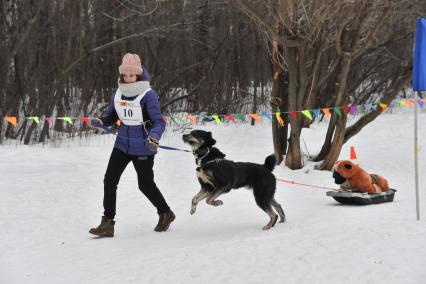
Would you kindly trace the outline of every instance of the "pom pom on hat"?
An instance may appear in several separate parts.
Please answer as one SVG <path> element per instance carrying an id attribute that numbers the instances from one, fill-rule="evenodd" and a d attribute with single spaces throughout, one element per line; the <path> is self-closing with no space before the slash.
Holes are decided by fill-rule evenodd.
<path id="1" fill-rule="evenodd" d="M 122 74 L 126 73 L 127 74 L 141 74 L 143 73 L 143 69 L 142 69 L 140 57 L 136 54 L 127 53 L 123 56 L 121 65 L 119 67 L 119 73 Z"/>

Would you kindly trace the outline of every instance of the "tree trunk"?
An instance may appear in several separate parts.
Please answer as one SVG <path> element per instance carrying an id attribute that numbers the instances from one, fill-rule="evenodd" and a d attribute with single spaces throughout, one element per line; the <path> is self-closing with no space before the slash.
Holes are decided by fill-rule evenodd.
<path id="1" fill-rule="evenodd" d="M 341 118 L 336 116 L 338 115 L 333 112 L 333 114 L 336 118 L 337 121 L 333 139 L 331 143 L 331 147 L 326 155 L 324 160 L 319 167 L 319 169 L 324 170 L 331 170 L 338 157 L 340 153 L 341 148 L 343 144 L 346 124 L 347 119 L 347 115 L 343 113 Z M 340 75 L 336 86 L 337 91 L 336 98 L 335 106 L 339 107 L 343 105 L 344 101 L 344 95 L 346 88 L 347 82 L 352 60 L 352 53 L 344 52 L 343 56 Z"/>
<path id="2" fill-rule="evenodd" d="M 297 48 L 285 47 L 285 53 L 286 61 L 288 65 L 288 77 L 289 81 L 288 92 L 288 110 L 293 111 L 297 110 L 298 100 L 298 93 L 299 81 L 297 55 Z M 285 162 L 286 166 L 293 170 L 303 168 L 302 159 L 300 145 L 300 140 L 301 128 L 298 122 L 297 116 L 296 118 L 291 115 L 288 115 L 288 119 L 291 127 L 289 139 L 289 145 L 287 153 Z"/>
<path id="3" fill-rule="evenodd" d="M 323 162 L 320 166 L 319 169 L 324 170 L 330 170 L 332 169 L 340 154 L 343 143 L 344 145 L 345 130 L 347 119 L 347 115 L 343 114 L 341 119 L 340 117 L 337 121 L 336 128 L 333 140 L 329 151 Z"/>
<path id="4" fill-rule="evenodd" d="M 47 120 L 45 120 L 41 133 L 39 138 L 39 142 L 44 143 L 46 139 L 46 137 L 49 138 L 49 124 Z"/>
<path id="5" fill-rule="evenodd" d="M 38 124 L 34 121 L 33 121 L 26 134 L 24 140 L 24 144 L 26 145 L 30 144 L 32 132 L 36 129 L 37 125 Z"/>
<path id="6" fill-rule="evenodd" d="M 288 123 L 286 120 L 284 127 L 280 126 L 276 117 L 275 114 L 278 110 L 278 106 L 282 111 L 283 107 L 283 94 L 285 94 L 284 71 L 279 63 L 280 58 L 282 58 L 282 47 L 274 42 L 273 51 L 273 59 L 272 94 L 271 102 L 272 110 L 272 132 L 273 136 L 274 152 L 277 159 L 277 164 L 281 164 L 283 157 L 286 153 L 287 147 Z"/>

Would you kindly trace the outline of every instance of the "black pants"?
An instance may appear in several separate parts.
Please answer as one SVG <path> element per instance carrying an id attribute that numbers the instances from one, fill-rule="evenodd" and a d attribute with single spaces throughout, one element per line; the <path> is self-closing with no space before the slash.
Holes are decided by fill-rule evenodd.
<path id="1" fill-rule="evenodd" d="M 154 181 L 153 165 L 154 163 L 154 156 L 138 156 L 128 155 L 121 151 L 114 148 L 112 152 L 104 178 L 104 198 L 103 202 L 104 210 L 104 214 L 107 218 L 114 219 L 116 212 L 116 193 L 118 184 L 123 171 L 131 160 L 137 173 L 138 183 L 139 188 L 142 192 L 157 209 L 158 214 L 168 212 L 170 209 Z"/>

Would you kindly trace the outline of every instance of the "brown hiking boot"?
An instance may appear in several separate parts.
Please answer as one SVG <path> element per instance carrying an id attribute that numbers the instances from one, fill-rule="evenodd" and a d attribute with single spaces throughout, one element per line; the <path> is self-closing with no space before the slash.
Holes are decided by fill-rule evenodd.
<path id="1" fill-rule="evenodd" d="M 112 220 L 114 219 L 108 219 L 107 217 L 103 216 L 102 215 L 102 220 L 100 225 L 96 228 L 91 228 L 89 231 L 89 233 L 100 236 L 109 237 L 113 237 L 114 235 L 114 227 L 115 221 Z"/>
<path id="2" fill-rule="evenodd" d="M 170 210 L 169 212 L 163 213 L 159 215 L 159 220 L 157 225 L 154 230 L 158 232 L 168 231 L 167 230 L 172 222 L 175 220 L 175 214 Z"/>

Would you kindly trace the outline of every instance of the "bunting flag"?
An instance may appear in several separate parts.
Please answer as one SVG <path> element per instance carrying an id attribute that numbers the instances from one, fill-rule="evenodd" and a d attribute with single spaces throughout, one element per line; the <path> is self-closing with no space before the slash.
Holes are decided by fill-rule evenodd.
<path id="1" fill-rule="evenodd" d="M 304 115 L 310 120 L 312 120 L 313 119 L 311 114 L 309 110 L 303 110 L 302 113 Z"/>
<path id="2" fill-rule="evenodd" d="M 409 105 L 409 106 L 414 107 L 415 105 L 415 101 L 413 99 L 410 99 L 406 100 Z"/>
<path id="3" fill-rule="evenodd" d="M 193 125 L 200 121 L 214 121 L 220 125 L 226 120 L 232 121 L 233 123 L 242 122 L 246 122 L 247 118 L 251 118 L 260 124 L 262 121 L 262 117 L 270 121 L 271 121 L 274 114 L 276 117 L 279 124 L 284 126 L 285 122 L 282 114 L 288 114 L 297 119 L 297 113 L 300 112 L 311 121 L 316 117 L 316 118 L 320 119 L 322 113 L 329 118 L 331 114 L 331 110 L 336 113 L 340 117 L 342 117 L 342 110 L 346 116 L 347 114 L 356 115 L 359 111 L 359 107 L 363 107 L 365 112 L 366 111 L 379 108 L 383 111 L 385 111 L 389 108 L 404 106 L 409 107 L 415 106 L 417 104 L 422 108 L 424 108 L 426 104 L 426 99 L 395 99 L 388 104 L 382 103 L 375 104 L 371 103 L 360 105 L 347 105 L 340 107 L 336 107 L 316 109 L 308 109 L 295 111 L 281 112 L 279 108 L 277 108 L 277 113 L 271 113 L 264 112 L 261 114 L 254 113 L 248 114 L 228 114 L 220 115 L 216 114 L 212 116 L 188 114 L 182 117 L 182 115 L 170 116 L 163 116 L 164 121 L 168 126 L 171 120 L 178 122 L 186 123 L 190 119 Z M 66 116 L 53 118 L 54 119 L 62 120 L 73 126 L 75 120 L 81 121 L 81 122 L 86 124 L 90 122 L 90 117 L 73 117 Z M 26 119 L 30 119 L 39 124 L 41 121 L 43 124 L 46 120 L 51 126 L 52 124 L 52 117 L 47 117 L 44 115 L 40 116 L 34 116 L 26 117 Z M 18 124 L 16 116 L 2 116 L 5 120 L 15 126 Z M 120 125 L 119 119 L 116 124 Z"/>
<path id="4" fill-rule="evenodd" d="M 342 117 L 342 113 L 341 112 L 340 107 L 334 107 L 333 110 L 339 117 Z"/>
<path id="5" fill-rule="evenodd" d="M 284 122 L 284 121 L 281 116 L 280 112 L 278 112 L 280 111 L 276 112 L 276 117 L 278 122 L 281 127 L 283 127 L 285 123 Z"/>
<path id="6" fill-rule="evenodd" d="M 259 116 L 255 113 L 253 114 L 251 114 L 250 117 L 254 119 L 257 123 L 260 123 L 261 121 Z"/>
<path id="7" fill-rule="evenodd" d="M 313 109 L 311 110 L 315 117 L 318 119 L 320 118 L 320 113 L 319 109 Z"/>
<path id="8" fill-rule="evenodd" d="M 71 118 L 67 116 L 65 117 L 59 117 L 56 119 L 62 120 L 66 122 L 71 125 L 73 125 L 73 122 Z"/>
<path id="9" fill-rule="evenodd" d="M 367 111 L 371 110 L 373 108 L 373 104 L 369 103 L 367 104 L 364 105 L 364 106 Z"/>
<path id="10" fill-rule="evenodd" d="M 244 120 L 244 116 L 246 115 L 240 114 L 235 114 L 234 117 L 238 119 L 236 120 L 240 120 L 242 123 Z"/>
<path id="11" fill-rule="evenodd" d="M 36 122 L 36 124 L 39 124 L 40 122 L 40 120 L 38 116 L 30 116 L 32 117 L 27 117 L 27 118 Z"/>
<path id="12" fill-rule="evenodd" d="M 196 116 L 192 115 L 193 114 L 188 114 L 187 117 L 190 121 L 191 119 L 191 123 L 193 124 L 196 124 Z"/>
<path id="13" fill-rule="evenodd" d="M 357 113 L 357 105 L 351 105 L 350 109 L 350 113 L 353 115 L 356 115 Z"/>
<path id="14" fill-rule="evenodd" d="M 405 106 L 409 106 L 409 103 L 404 100 L 400 100 L 399 103 L 400 105 Z"/>
<path id="15" fill-rule="evenodd" d="M 5 116 L 5 120 L 12 124 L 12 125 L 16 127 L 17 123 L 17 121 L 16 117 L 9 116 Z"/>
<path id="16" fill-rule="evenodd" d="M 82 121 L 84 123 L 89 124 L 89 118 L 87 117 L 79 117 L 80 121 Z"/>
<path id="17" fill-rule="evenodd" d="M 233 115 L 229 114 L 225 116 L 227 119 L 235 123 L 237 123 L 237 121 Z"/>
<path id="18" fill-rule="evenodd" d="M 349 112 L 350 110 L 350 109 L 349 105 L 345 105 L 343 108 L 343 111 L 346 116 Z"/>
<path id="19" fill-rule="evenodd" d="M 220 124 L 221 126 L 222 122 L 218 115 L 212 115 L 212 117 L 216 122 L 219 126 Z"/>
<path id="20" fill-rule="evenodd" d="M 175 119 L 176 120 L 181 123 L 185 123 L 185 120 L 178 116 L 174 117 Z"/>
<path id="21" fill-rule="evenodd" d="M 328 108 L 325 108 L 321 109 L 326 117 L 330 117 L 331 113 L 330 115 L 330 109 Z"/>
<path id="22" fill-rule="evenodd" d="M 263 111 L 262 116 L 266 118 L 270 121 L 272 121 L 272 116 L 269 114 L 265 112 L 264 113 Z"/>

